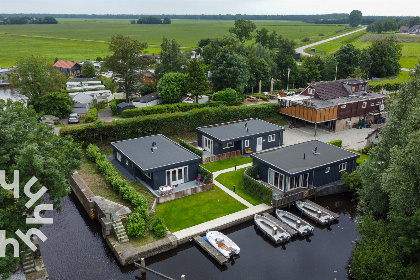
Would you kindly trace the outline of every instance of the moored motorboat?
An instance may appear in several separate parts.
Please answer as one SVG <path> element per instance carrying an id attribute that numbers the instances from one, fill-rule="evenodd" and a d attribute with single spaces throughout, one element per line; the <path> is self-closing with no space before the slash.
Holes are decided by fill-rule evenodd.
<path id="1" fill-rule="evenodd" d="M 299 235 L 303 236 L 312 233 L 314 228 L 308 223 L 302 219 L 293 214 L 289 212 L 277 209 L 275 213 L 278 219 L 297 231 Z"/>
<path id="2" fill-rule="evenodd" d="M 330 224 L 331 222 L 335 220 L 335 218 L 327 212 L 325 210 L 323 207 L 314 205 L 303 201 L 296 201 L 296 206 L 303 214 L 312 219 L 318 223 L 322 225 Z"/>
<path id="3" fill-rule="evenodd" d="M 280 243 L 288 241 L 291 237 L 291 235 L 284 229 L 271 221 L 266 217 L 261 215 L 255 214 L 254 217 L 255 224 L 256 224 L 258 228 L 262 230 L 265 234 L 266 235 L 276 243 Z"/>
<path id="4" fill-rule="evenodd" d="M 227 258 L 240 253 L 240 249 L 232 240 L 222 233 L 217 231 L 207 231 L 206 236 L 207 241 L 217 250 L 224 256 Z"/>

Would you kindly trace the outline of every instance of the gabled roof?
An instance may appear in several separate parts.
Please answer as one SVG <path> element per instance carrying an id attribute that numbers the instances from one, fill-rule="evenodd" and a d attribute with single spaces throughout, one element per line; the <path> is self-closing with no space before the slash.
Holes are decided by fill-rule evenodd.
<path id="1" fill-rule="evenodd" d="M 168 169 L 176 166 L 180 167 L 195 162 L 200 163 L 201 158 L 163 135 L 159 134 L 159 135 L 148 136 L 144 137 L 120 141 L 110 143 L 114 148 L 128 158 L 138 167 L 144 172 L 151 172 Z M 152 150 L 152 144 L 156 142 L 156 149 Z"/>
<path id="2" fill-rule="evenodd" d="M 408 33 L 420 33 L 420 25 L 415 25 L 411 27 L 408 31 Z"/>
<path id="3" fill-rule="evenodd" d="M 283 171 L 288 174 L 295 175 L 308 172 L 315 169 L 335 163 L 339 163 L 359 158 L 358 154 L 349 151 L 317 140 L 309 141 L 292 145 L 283 147 L 275 148 L 259 152 L 250 156 L 258 161 L 261 161 L 274 168 Z M 316 147 L 318 155 L 314 154 L 315 149 Z"/>
<path id="4" fill-rule="evenodd" d="M 56 67 L 70 69 L 76 65 L 79 65 L 77 66 L 82 67 L 79 63 L 75 62 L 59 60 L 54 64 L 54 67 Z"/>
<path id="5" fill-rule="evenodd" d="M 328 81 L 324 82 L 320 82 L 314 83 L 308 86 L 300 95 L 305 95 L 310 96 L 308 88 L 312 88 L 315 89 L 315 96 L 313 96 L 322 100 L 328 100 L 337 98 L 342 97 L 347 97 L 352 94 L 345 86 L 348 85 L 350 86 L 355 85 L 366 85 L 366 91 L 368 92 L 370 91 L 367 86 L 367 81 L 352 79 L 341 79 L 343 80 Z"/>
<path id="6" fill-rule="evenodd" d="M 121 108 L 130 107 L 135 108 L 135 106 L 129 103 L 123 102 L 120 103 L 116 105 L 118 106 L 116 107 Z"/>
<path id="7" fill-rule="evenodd" d="M 133 99 L 133 102 L 147 103 L 148 102 L 155 100 L 159 98 L 158 92 L 153 92 L 155 93 L 151 93 L 140 97 L 139 98 Z"/>
<path id="8" fill-rule="evenodd" d="M 246 120 L 242 120 L 231 122 L 201 127 L 195 129 L 203 134 L 219 141 L 223 143 L 247 138 L 272 132 L 284 131 L 284 128 L 270 123 L 259 119 L 248 119 Z"/>
<path id="9" fill-rule="evenodd" d="M 80 93 L 71 98 L 76 102 L 78 103 L 87 104 L 93 102 L 93 98 L 94 99 L 92 96 L 82 93 Z"/>

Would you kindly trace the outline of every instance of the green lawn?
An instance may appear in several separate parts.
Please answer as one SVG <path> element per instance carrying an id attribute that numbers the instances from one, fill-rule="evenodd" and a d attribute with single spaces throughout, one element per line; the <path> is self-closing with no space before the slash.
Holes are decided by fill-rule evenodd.
<path id="1" fill-rule="evenodd" d="M 236 163 L 237 166 L 252 162 L 252 158 L 248 157 L 238 156 L 239 157 L 234 157 L 205 164 L 202 166 L 211 172 L 214 172 L 226 169 L 232 167 L 234 167 Z"/>
<path id="2" fill-rule="evenodd" d="M 198 224 L 230 214 L 247 208 L 242 204 L 227 194 L 215 185 L 214 189 L 160 204 L 156 207 L 156 215 L 163 218 L 168 228 L 171 232 L 175 232 Z"/>
<path id="3" fill-rule="evenodd" d="M 245 170 L 245 168 L 234 171 L 233 171 L 221 174 L 215 178 L 215 179 L 226 187 L 231 190 L 233 190 L 233 185 L 235 185 L 235 191 L 238 195 L 254 205 L 257 205 L 263 203 L 263 201 L 257 198 L 256 198 L 247 192 L 243 189 L 243 184 L 242 175 Z"/>
<path id="4" fill-rule="evenodd" d="M 357 165 L 358 165 L 362 164 L 365 160 L 369 160 L 369 159 L 368 155 L 361 153 L 357 151 L 350 149 L 346 149 L 350 151 L 351 151 L 360 155 L 360 156 L 356 161 Z"/>
<path id="5" fill-rule="evenodd" d="M 15 64 L 17 58 L 32 55 L 42 56 L 53 62 L 56 57 L 65 60 L 74 60 L 95 59 L 99 56 L 104 57 L 111 54 L 107 46 L 112 36 L 120 34 L 148 43 L 147 54 L 160 53 L 160 46 L 163 37 L 176 40 L 185 51 L 196 47 L 200 39 L 221 37 L 229 34 L 228 29 L 234 26 L 234 21 L 202 20 L 172 20 L 172 24 L 168 25 L 131 24 L 129 19 L 58 19 L 58 25 L 2 25 L 0 32 L 0 42 L 2 42 L 2 50 L 0 54 L 0 66 L 7 67 Z M 264 27 L 271 31 L 275 30 L 277 34 L 301 44 L 301 38 L 308 37 L 315 41 L 344 32 L 346 25 L 318 25 L 294 21 L 257 20 L 253 21 L 256 25 L 258 30 Z"/>
<path id="6" fill-rule="evenodd" d="M 399 76 L 395 76 L 383 78 L 382 77 L 380 81 L 371 81 L 368 83 L 374 85 L 379 84 L 391 83 L 398 82 L 404 82 L 409 80 L 409 72 L 407 71 L 400 71 L 398 75 Z"/>

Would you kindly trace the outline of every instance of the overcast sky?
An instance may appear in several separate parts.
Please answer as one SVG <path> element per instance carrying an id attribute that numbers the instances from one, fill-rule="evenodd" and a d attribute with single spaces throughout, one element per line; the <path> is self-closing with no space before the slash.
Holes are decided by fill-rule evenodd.
<path id="1" fill-rule="evenodd" d="M 49 13 L 72 14 L 271 14 L 287 15 L 292 14 L 315 14 L 338 13 L 349 13 L 353 10 L 360 10 L 363 15 L 398 16 L 419 16 L 420 6 L 420 1 L 416 0 L 395 1 L 379 0 L 353 0 L 349 1 L 341 0 L 296 0 L 292 1 L 282 0 L 207 0 L 202 1 L 194 0 L 156 0 L 152 1 L 138 0 L 25 0 L 0 0 L 0 15 L 3 13 Z"/>

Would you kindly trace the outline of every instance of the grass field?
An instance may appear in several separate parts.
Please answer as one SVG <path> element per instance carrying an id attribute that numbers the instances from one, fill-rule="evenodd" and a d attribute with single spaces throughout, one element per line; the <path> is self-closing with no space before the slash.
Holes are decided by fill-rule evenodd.
<path id="1" fill-rule="evenodd" d="M 214 189 L 204 192 L 185 197 L 160 204 L 159 203 L 156 209 L 156 215 L 163 218 L 169 230 L 173 232 L 183 229 L 217 218 L 245 209 L 247 207 L 231 197 L 218 187 L 214 186 Z"/>
<path id="2" fill-rule="evenodd" d="M 252 158 L 248 157 L 238 156 L 239 157 L 234 157 L 222 160 L 211 162 L 213 163 L 207 163 L 202 166 L 211 172 L 214 172 L 222 170 L 233 167 L 236 165 L 237 166 L 252 162 Z"/>
<path id="3" fill-rule="evenodd" d="M 108 43 L 112 36 L 120 34 L 148 43 L 147 54 L 159 53 L 162 38 L 175 39 L 186 50 L 196 47 L 199 40 L 205 38 L 216 38 L 229 34 L 228 29 L 234 25 L 234 21 L 186 20 L 173 20 L 171 25 L 146 25 L 130 24 L 130 20 L 114 19 L 58 19 L 59 24 L 55 25 L 2 25 L 0 32 L 0 40 L 2 48 L 0 55 L 0 66 L 7 67 L 15 64 L 17 58 L 32 55 L 39 55 L 51 60 L 57 58 L 67 60 L 73 60 L 94 59 L 99 56 L 103 57 L 109 54 Z M 302 44 L 301 39 L 307 37 L 312 41 L 320 40 L 345 32 L 345 25 L 317 25 L 294 21 L 253 21 L 257 26 L 257 30 L 265 27 L 270 31 L 275 30 L 279 35 Z"/>
<path id="4" fill-rule="evenodd" d="M 316 52 L 320 52 L 324 51 L 327 54 L 331 54 L 337 51 L 341 46 L 349 43 L 353 44 L 356 48 L 361 49 L 365 48 L 371 45 L 373 41 L 382 39 L 386 37 L 393 36 L 397 39 L 397 41 L 403 44 L 402 52 L 402 56 L 399 62 L 403 68 L 414 69 L 415 64 L 419 63 L 420 55 L 420 36 L 414 36 L 403 34 L 375 34 L 363 32 L 359 32 L 352 35 L 346 36 L 339 39 L 315 46 Z M 306 49 L 306 51 L 309 52 L 310 48 Z"/>

